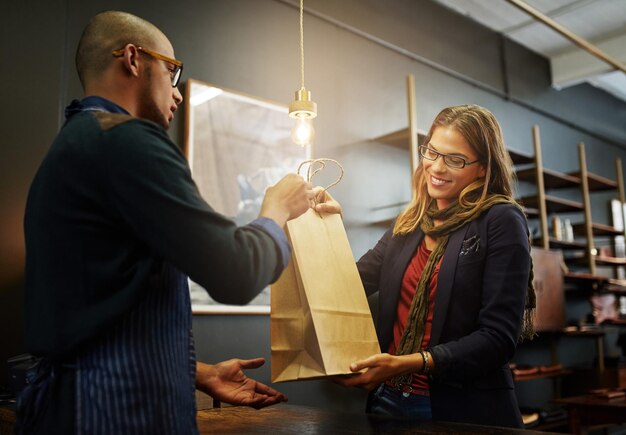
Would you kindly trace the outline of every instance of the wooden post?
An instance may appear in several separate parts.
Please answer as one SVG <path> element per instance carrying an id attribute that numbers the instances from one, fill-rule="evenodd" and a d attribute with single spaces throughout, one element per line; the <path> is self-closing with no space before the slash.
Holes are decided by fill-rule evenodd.
<path id="1" fill-rule="evenodd" d="M 411 161 L 411 180 L 413 179 L 413 175 L 418 165 L 418 143 L 416 114 L 415 103 L 415 91 L 414 76 L 411 74 L 407 74 L 407 93 L 408 115 L 409 142 Z"/>
<path id="2" fill-rule="evenodd" d="M 532 129 L 534 146 L 534 155 L 536 175 L 537 195 L 537 202 L 539 211 L 541 246 L 544 249 L 549 249 L 549 240 L 548 221 L 543 170 L 542 155 L 540 134 L 538 125 L 534 125 Z"/>
<path id="3" fill-rule="evenodd" d="M 580 166 L 580 173 L 584 210 L 584 217 L 585 233 L 587 241 L 587 253 L 589 270 L 589 274 L 596 275 L 595 260 L 595 251 L 591 212 L 591 206 L 589 190 L 588 174 L 586 162 L 584 143 L 580 142 L 578 146 Z"/>
<path id="4" fill-rule="evenodd" d="M 624 212 L 624 207 L 626 200 L 626 195 L 624 185 L 623 172 L 621 158 L 616 158 L 615 162 L 616 166 L 616 178 L 618 186 L 619 204 L 620 209 L 619 214 L 621 218 L 622 231 L 622 235 L 623 243 L 626 244 L 626 215 Z M 614 277 L 621 279 L 624 277 L 624 267 L 620 265 L 614 272 Z M 614 254 L 617 258 L 616 242 L 614 238 Z M 626 249 L 626 246 L 623 247 Z"/>
<path id="5" fill-rule="evenodd" d="M 618 187 L 619 200 L 621 204 L 621 208 L 620 212 L 622 219 L 622 227 L 624 235 L 626 236 L 626 217 L 624 213 L 624 204 L 626 201 L 626 196 L 624 184 L 622 165 L 621 158 L 617 158 L 615 164 L 616 162 L 616 175 Z"/>

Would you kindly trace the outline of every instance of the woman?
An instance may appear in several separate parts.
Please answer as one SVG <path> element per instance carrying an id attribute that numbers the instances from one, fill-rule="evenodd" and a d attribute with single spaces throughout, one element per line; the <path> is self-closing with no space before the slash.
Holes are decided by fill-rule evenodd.
<path id="1" fill-rule="evenodd" d="M 446 108 L 437 115 L 423 144 L 419 148 L 421 163 L 413 175 L 414 193 L 411 202 L 377 244 L 358 261 L 358 269 L 368 295 L 379 292 L 377 331 L 382 353 L 351 364 L 351 371 L 360 373 L 337 380 L 341 385 L 362 387 L 371 391 L 368 403 L 368 412 L 427 420 L 441 420 L 510 427 L 523 427 L 508 363 L 521 336 L 532 336 L 532 322 L 525 308 L 534 306 L 534 293 L 530 283 L 531 264 L 526 218 L 512 197 L 514 178 L 511 160 L 505 148 L 500 127 L 492 113 L 479 106 L 467 105 Z"/>

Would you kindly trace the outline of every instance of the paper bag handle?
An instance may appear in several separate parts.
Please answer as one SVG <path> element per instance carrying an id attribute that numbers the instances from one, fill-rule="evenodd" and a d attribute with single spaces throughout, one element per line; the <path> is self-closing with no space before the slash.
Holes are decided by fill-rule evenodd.
<path id="1" fill-rule="evenodd" d="M 325 187 L 323 191 L 326 191 L 340 182 L 344 174 L 344 170 L 341 164 L 337 161 L 333 159 L 327 158 L 319 158 L 317 159 L 312 159 L 306 160 L 301 163 L 298 168 L 297 173 L 300 174 L 301 169 L 305 164 L 309 163 L 309 166 L 307 170 L 307 176 L 306 178 L 307 182 L 311 182 L 312 178 L 320 171 L 324 169 L 326 165 L 326 162 L 330 162 L 334 163 L 339 167 L 340 173 L 338 179 L 332 183 Z M 320 165 L 317 168 L 313 169 L 316 164 Z"/>

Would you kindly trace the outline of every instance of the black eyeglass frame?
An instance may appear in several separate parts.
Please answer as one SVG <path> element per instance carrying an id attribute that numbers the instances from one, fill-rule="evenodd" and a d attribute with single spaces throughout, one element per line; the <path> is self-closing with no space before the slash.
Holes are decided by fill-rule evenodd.
<path id="1" fill-rule="evenodd" d="M 462 169 L 470 165 L 481 162 L 481 160 L 479 159 L 469 162 L 462 157 L 454 155 L 447 154 L 439 152 L 425 145 L 419 145 L 418 149 L 420 156 L 428 160 L 433 161 L 437 160 L 441 156 L 443 159 L 445 165 L 453 169 Z M 457 160 L 463 164 L 461 165 L 450 164 L 449 159 Z M 425 155 L 426 152 L 430 152 L 435 154 L 434 158 Z"/>
<path id="2" fill-rule="evenodd" d="M 152 57 L 157 59 L 162 60 L 174 66 L 174 69 L 170 71 L 172 87 L 177 87 L 181 78 L 183 69 L 183 62 L 173 58 L 164 55 L 155 51 L 145 48 L 141 46 L 136 46 L 137 50 Z M 111 54 L 116 57 L 121 57 L 124 52 L 124 48 L 115 50 Z"/>

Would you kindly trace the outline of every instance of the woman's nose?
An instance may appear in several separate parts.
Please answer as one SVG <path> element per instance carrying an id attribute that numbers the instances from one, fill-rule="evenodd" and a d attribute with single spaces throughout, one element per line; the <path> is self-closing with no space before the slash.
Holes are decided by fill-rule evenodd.
<path id="1" fill-rule="evenodd" d="M 433 169 L 439 172 L 443 171 L 447 168 L 446 167 L 443 156 L 438 156 L 438 157 L 432 164 Z"/>

